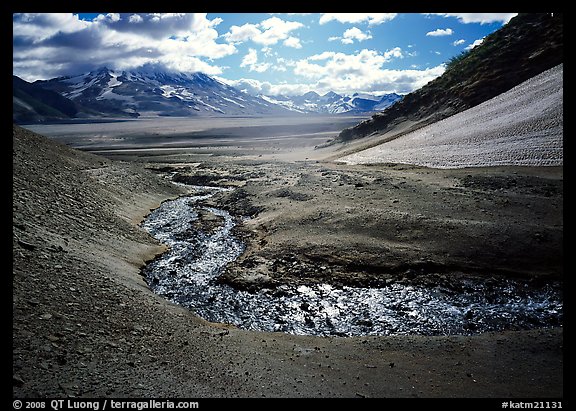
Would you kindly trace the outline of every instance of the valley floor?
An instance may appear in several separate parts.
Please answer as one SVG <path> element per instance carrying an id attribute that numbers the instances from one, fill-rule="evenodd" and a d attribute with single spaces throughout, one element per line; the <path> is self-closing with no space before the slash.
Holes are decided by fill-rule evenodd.
<path id="1" fill-rule="evenodd" d="M 236 190 L 210 200 L 238 215 L 253 215 L 237 233 L 248 242 L 248 250 L 226 273 L 223 281 L 246 288 L 283 283 L 328 281 L 339 284 L 365 284 L 406 276 L 453 279 L 463 275 L 523 277 L 537 283 L 551 279 L 562 279 L 563 193 L 563 167 L 496 167 L 442 170 L 400 165 L 354 166 L 322 161 L 333 151 L 314 150 L 311 142 L 280 148 L 268 140 L 264 148 L 251 140 L 213 147 L 166 148 L 149 150 L 97 148 L 106 158 L 71 150 L 15 127 L 13 165 L 13 396 L 18 397 L 82 396 L 143 397 L 439 397 L 562 398 L 563 394 L 563 329 L 559 327 L 525 331 L 515 330 L 471 336 L 415 336 L 328 338 L 247 331 L 220 324 L 211 324 L 151 293 L 139 273 L 140 266 L 164 249 L 136 226 L 149 211 L 163 201 L 191 190 L 171 184 L 158 174 L 177 172 L 181 179 L 199 184 L 234 186 Z M 270 270 L 271 265 L 297 260 L 300 269 Z M 247 276 L 247 266 L 262 275 Z M 316 270 L 320 262 L 328 270 Z"/>

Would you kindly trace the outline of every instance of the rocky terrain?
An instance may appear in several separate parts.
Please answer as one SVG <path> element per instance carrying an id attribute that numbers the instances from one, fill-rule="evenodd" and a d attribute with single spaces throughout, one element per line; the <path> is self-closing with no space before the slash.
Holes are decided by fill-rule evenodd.
<path id="1" fill-rule="evenodd" d="M 239 148 L 206 156 L 189 152 L 171 153 L 147 150 L 136 154 L 117 152 L 114 160 L 77 151 L 15 126 L 13 135 L 13 397 L 94 397 L 475 397 L 534 398 L 563 396 L 563 327 L 489 333 L 473 336 L 420 336 L 328 338 L 247 331 L 208 322 L 150 292 L 139 272 L 144 263 L 165 249 L 137 226 L 146 214 L 163 200 L 191 191 L 171 183 L 162 174 L 177 171 L 181 179 L 239 188 L 212 201 L 236 214 L 253 216 L 237 233 L 248 243 L 248 251 L 230 270 L 225 281 L 240 283 L 249 260 L 262 272 L 277 262 L 282 269 L 268 276 L 275 281 L 315 282 L 320 277 L 333 283 L 366 283 L 388 276 L 454 280 L 465 274 L 523 277 L 537 283 L 562 279 L 562 167 L 438 170 L 409 166 L 350 166 L 310 161 L 286 161 Z M 329 275 L 315 269 L 321 260 Z"/>

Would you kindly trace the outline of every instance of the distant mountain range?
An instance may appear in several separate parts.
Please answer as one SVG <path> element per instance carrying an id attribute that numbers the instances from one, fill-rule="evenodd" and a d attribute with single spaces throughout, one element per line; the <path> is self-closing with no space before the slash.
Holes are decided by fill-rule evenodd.
<path id="1" fill-rule="evenodd" d="M 380 95 L 365 94 L 355 93 L 351 96 L 343 96 L 331 91 L 324 95 L 320 95 L 313 90 L 300 96 L 259 96 L 267 101 L 287 108 L 293 111 L 304 113 L 320 113 L 339 114 L 343 113 L 352 114 L 361 114 L 383 110 L 402 98 L 402 96 L 395 93 Z"/>
<path id="2" fill-rule="evenodd" d="M 45 90 L 55 92 L 73 102 L 78 108 L 77 117 L 86 116 L 136 117 L 143 116 L 190 116 L 213 115 L 259 115 L 288 114 L 288 110 L 280 106 L 274 105 L 260 98 L 251 96 L 202 73 L 173 73 L 151 68 L 145 68 L 140 70 L 116 71 L 104 67 L 85 74 L 61 77 L 44 81 L 35 81 L 32 85 Z"/>
<path id="3" fill-rule="evenodd" d="M 382 110 L 401 98 L 397 93 L 380 96 L 355 94 L 351 96 L 342 96 L 332 92 L 321 96 L 312 91 L 301 96 L 253 96 L 202 73 L 173 73 L 153 67 L 147 67 L 136 70 L 116 71 L 103 67 L 88 73 L 29 83 L 13 75 L 13 118 L 16 123 L 45 121 L 72 118 L 160 116 L 285 115 L 300 113 L 360 114 Z"/>

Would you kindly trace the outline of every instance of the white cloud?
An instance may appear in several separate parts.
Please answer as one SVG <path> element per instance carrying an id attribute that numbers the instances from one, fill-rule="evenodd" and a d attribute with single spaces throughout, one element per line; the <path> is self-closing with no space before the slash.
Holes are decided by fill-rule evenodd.
<path id="1" fill-rule="evenodd" d="M 444 29 L 438 29 L 426 33 L 426 36 L 448 36 L 453 34 L 453 30 L 451 28 L 448 28 Z"/>
<path id="2" fill-rule="evenodd" d="M 237 80 L 233 80 L 221 78 L 217 78 L 225 83 L 237 88 L 251 95 L 266 95 L 270 96 L 289 95 L 301 95 L 313 89 L 314 85 L 306 83 L 292 83 L 288 84 L 286 83 L 272 84 L 267 81 L 261 81 L 254 79 L 242 78 Z"/>
<path id="3" fill-rule="evenodd" d="M 317 61 L 318 60 L 324 60 L 332 58 L 336 55 L 337 55 L 337 53 L 332 51 L 325 51 L 321 53 L 314 55 L 308 57 L 307 60 Z"/>
<path id="4" fill-rule="evenodd" d="M 129 20 L 130 23 L 139 23 L 143 22 L 143 17 L 138 14 L 132 14 L 134 15 L 130 15 Z"/>
<path id="5" fill-rule="evenodd" d="M 254 49 L 249 49 L 249 52 L 244 56 L 240 65 L 240 67 L 244 67 L 249 66 L 254 64 L 258 62 L 257 51 Z"/>
<path id="6" fill-rule="evenodd" d="M 292 47 L 296 44 L 298 39 L 290 33 L 304 26 L 302 23 L 294 21 L 286 21 L 274 16 L 256 24 L 247 23 L 241 26 L 232 25 L 229 31 L 223 37 L 230 43 L 244 42 L 250 40 L 256 43 L 268 46 L 283 41 L 285 45 Z M 288 39 L 288 44 L 285 43 Z"/>
<path id="7" fill-rule="evenodd" d="M 346 30 L 343 34 L 341 41 L 344 44 L 351 44 L 356 40 L 360 42 L 366 40 L 371 39 L 372 37 L 370 33 L 365 33 L 356 27 L 352 27 L 352 28 Z"/>
<path id="8" fill-rule="evenodd" d="M 105 15 L 101 14 L 96 17 L 95 21 L 116 23 L 116 22 L 120 21 L 120 14 L 118 13 L 109 13 Z"/>
<path id="9" fill-rule="evenodd" d="M 246 79 L 232 80 L 225 78 L 219 77 L 215 78 L 224 83 L 237 88 L 251 95 L 269 94 L 270 83 L 266 82 L 262 82 L 254 79 Z"/>
<path id="10" fill-rule="evenodd" d="M 341 23 L 362 23 L 366 22 L 370 25 L 376 25 L 384 23 L 393 19 L 397 16 L 397 13 L 350 13 L 323 13 L 319 20 L 319 24 L 325 24 L 331 21 L 337 21 Z"/>
<path id="11" fill-rule="evenodd" d="M 291 36 L 284 40 L 283 44 L 288 47 L 290 47 L 298 49 L 302 48 L 302 46 L 300 42 L 300 39 Z"/>
<path id="12" fill-rule="evenodd" d="M 457 40 L 452 43 L 454 45 L 452 46 L 457 46 L 465 43 L 465 40 L 464 39 L 460 39 L 458 40 Z"/>
<path id="13" fill-rule="evenodd" d="M 403 52 L 401 48 L 397 47 L 382 53 L 374 50 L 364 49 L 353 54 L 346 54 L 339 52 L 328 51 L 297 61 L 293 72 L 309 81 L 314 85 L 310 88 L 323 93 L 329 91 L 334 91 L 338 93 L 363 92 L 380 92 L 384 93 L 393 92 L 406 93 L 418 88 L 439 75 L 444 71 L 444 67 L 440 66 L 424 70 L 391 70 L 384 68 L 384 64 L 395 58 L 403 58 Z"/>
<path id="14" fill-rule="evenodd" d="M 284 83 L 275 84 L 265 81 L 244 78 L 238 80 L 220 79 L 224 82 L 253 95 L 301 95 L 312 90 L 322 94 L 332 91 L 341 94 L 351 94 L 355 92 L 363 92 L 381 94 L 394 92 L 401 93 L 408 93 L 421 87 L 443 73 L 445 69 L 444 65 L 419 70 L 414 67 L 409 70 L 394 70 L 384 69 L 381 64 L 387 58 L 370 50 L 364 50 L 353 55 L 347 55 L 335 52 L 324 52 L 299 61 L 295 62 L 295 71 L 299 71 L 306 81 L 288 84 Z M 392 49 L 390 55 L 397 54 L 399 49 Z"/>
<path id="15" fill-rule="evenodd" d="M 468 45 L 465 49 L 466 50 L 470 50 L 479 45 L 484 41 L 484 38 L 483 38 L 475 40 L 473 43 L 472 43 Z"/>
<path id="16" fill-rule="evenodd" d="M 285 21 L 277 17 L 272 17 L 261 22 L 260 25 L 264 30 L 260 36 L 256 36 L 258 37 L 256 41 L 266 45 L 276 44 L 278 42 L 286 39 L 290 36 L 290 32 L 304 26 L 302 23 L 293 21 Z"/>
<path id="17" fill-rule="evenodd" d="M 59 32 L 66 33 L 72 33 L 80 31 L 88 27 L 90 23 L 77 19 L 79 18 L 71 13 L 25 13 L 19 14 L 17 13 L 13 15 L 13 34 L 23 40 L 28 40 L 32 42 L 37 43 L 53 36 Z"/>
<path id="18" fill-rule="evenodd" d="M 168 59 L 159 59 L 158 62 L 169 69 L 179 72 L 201 72 L 210 75 L 222 74 L 222 70 L 219 66 L 214 66 L 196 57 L 192 57 L 175 54 Z M 125 68 L 130 68 L 134 65 L 130 64 Z M 135 65 L 138 66 L 144 65 L 141 63 Z"/>
<path id="19" fill-rule="evenodd" d="M 318 64 L 312 63 L 306 60 L 297 61 L 294 69 L 294 73 L 301 76 L 312 79 L 316 78 L 320 78 L 326 75 L 327 69 L 323 66 Z"/>
<path id="20" fill-rule="evenodd" d="M 217 42 L 219 35 L 215 28 L 223 19 L 217 18 L 212 20 L 208 19 L 205 13 L 189 14 L 172 13 L 162 14 L 101 14 L 92 21 L 84 21 L 79 19 L 78 15 L 59 13 L 43 13 L 39 14 L 13 14 L 13 73 L 28 80 L 45 79 L 62 75 L 82 73 L 104 65 L 114 68 L 124 69 L 147 64 L 160 64 L 171 69 L 189 72 L 202 71 L 208 74 L 222 73 L 222 68 L 212 63 L 216 59 L 236 53 L 238 49 L 232 44 Z"/>
<path id="21" fill-rule="evenodd" d="M 258 59 L 257 50 L 250 48 L 248 53 L 244 56 L 241 62 L 240 67 L 248 67 L 250 71 L 261 72 L 267 71 L 270 67 L 270 63 L 258 63 Z"/>
<path id="22" fill-rule="evenodd" d="M 403 53 L 401 48 L 399 47 L 395 47 L 395 48 L 388 50 L 385 52 L 383 54 L 386 62 L 391 60 L 393 58 L 401 58 L 403 57 Z"/>
<path id="23" fill-rule="evenodd" d="M 258 29 L 257 25 L 248 23 L 241 26 L 237 26 L 235 25 L 231 26 L 229 32 L 224 34 L 224 38 L 229 42 L 242 42 L 250 40 L 253 37 L 260 35 L 261 31 Z"/>
<path id="24" fill-rule="evenodd" d="M 445 17 L 455 17 L 462 23 L 468 24 L 471 23 L 476 23 L 485 24 L 497 22 L 507 23 L 510 19 L 517 15 L 517 13 L 428 13 L 430 14 L 437 15 Z"/>

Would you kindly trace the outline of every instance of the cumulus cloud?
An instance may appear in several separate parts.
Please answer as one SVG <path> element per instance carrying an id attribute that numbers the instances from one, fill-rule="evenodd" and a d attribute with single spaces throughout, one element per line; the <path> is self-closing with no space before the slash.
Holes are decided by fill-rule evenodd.
<path id="1" fill-rule="evenodd" d="M 284 40 L 283 44 L 288 47 L 290 47 L 298 49 L 302 48 L 302 46 L 299 39 L 295 37 L 288 37 L 288 38 Z"/>
<path id="2" fill-rule="evenodd" d="M 378 94 L 385 94 L 395 92 L 403 94 L 416 90 L 443 73 L 445 69 L 443 65 L 421 70 L 414 69 L 406 70 L 397 70 L 383 69 L 373 73 L 369 78 L 332 78 L 328 76 L 323 76 L 314 81 L 285 84 L 285 83 L 273 84 L 269 82 L 243 78 L 238 80 L 221 79 L 222 81 L 253 95 L 263 94 L 272 96 L 283 95 L 289 96 L 294 95 L 301 95 L 312 90 L 322 94 L 332 91 L 341 94 L 349 94 L 353 92 L 362 92 Z"/>
<path id="3" fill-rule="evenodd" d="M 300 44 L 298 39 L 290 33 L 304 26 L 302 23 L 294 21 L 286 21 L 274 16 L 257 24 L 247 23 L 241 26 L 232 25 L 224 37 L 229 43 L 238 43 L 251 40 L 256 43 L 268 46 L 273 45 L 284 40 L 284 44 L 290 47 L 295 47 L 296 44 Z"/>
<path id="4" fill-rule="evenodd" d="M 286 95 L 284 96 L 301 95 L 309 91 L 313 90 L 313 85 L 306 83 L 291 83 L 289 84 L 285 83 L 273 84 L 267 81 L 261 81 L 254 79 L 242 78 L 237 80 L 223 79 L 217 78 L 225 83 L 237 88 L 246 93 L 256 96 L 260 95 L 275 96 Z"/>
<path id="5" fill-rule="evenodd" d="M 261 34 L 261 32 L 257 25 L 249 23 L 239 26 L 235 25 L 231 26 L 229 31 L 223 37 L 229 42 L 235 43 L 248 41 L 248 40 Z"/>
<path id="6" fill-rule="evenodd" d="M 476 23 L 485 24 L 497 22 L 506 23 L 512 18 L 518 14 L 516 13 L 427 13 L 433 15 L 438 15 L 444 17 L 454 17 L 458 19 L 461 23 L 469 24 L 470 23 Z"/>
<path id="7" fill-rule="evenodd" d="M 296 61 L 294 69 L 295 74 L 312 82 L 314 89 L 324 92 L 333 91 L 340 93 L 347 93 L 352 90 L 366 92 L 387 93 L 391 92 L 408 93 L 420 87 L 444 72 L 444 66 L 439 66 L 423 70 L 393 70 L 384 68 L 384 64 L 395 58 L 403 58 L 403 50 L 397 47 L 383 52 L 372 50 L 364 49 L 352 54 L 328 51 Z"/>
<path id="8" fill-rule="evenodd" d="M 13 33 L 15 38 L 24 42 L 29 43 L 40 42 L 58 33 L 68 33 L 80 31 L 88 27 L 90 23 L 79 20 L 75 15 L 67 13 L 17 13 L 13 15 Z"/>
<path id="9" fill-rule="evenodd" d="M 192 14 L 171 13 L 165 14 L 121 14 L 117 13 L 101 14 L 92 21 L 81 21 L 77 15 L 62 13 L 42 13 L 38 14 L 13 14 L 13 73 L 27 80 L 42 79 L 88 71 L 103 65 L 120 69 L 130 68 L 149 63 L 162 65 L 169 69 L 191 72 L 202 71 L 208 74 L 221 74 L 221 68 L 209 62 L 237 52 L 233 44 L 217 43 L 218 33 L 215 28 L 222 20 L 218 18 L 209 21 L 204 13 Z"/>
<path id="10" fill-rule="evenodd" d="M 251 48 L 247 54 L 243 58 L 241 62 L 240 67 L 247 67 L 251 71 L 260 72 L 264 72 L 270 68 L 270 63 L 259 63 L 258 58 L 257 51 Z"/>
<path id="11" fill-rule="evenodd" d="M 457 40 L 452 43 L 454 45 L 452 46 L 457 46 L 465 43 L 465 40 L 464 39 L 460 39 L 458 40 Z"/>
<path id="12" fill-rule="evenodd" d="M 336 21 L 342 23 L 350 23 L 354 24 L 359 23 L 367 23 L 370 25 L 378 25 L 384 23 L 393 19 L 397 16 L 397 13 L 325 13 L 320 16 L 319 23 L 321 24 L 325 24 L 332 21 Z"/>
<path id="13" fill-rule="evenodd" d="M 468 45 L 465 49 L 466 50 L 470 50 L 479 45 L 484 41 L 484 38 L 483 38 L 475 40 L 473 43 L 472 43 Z"/>
<path id="14" fill-rule="evenodd" d="M 394 70 L 385 68 L 385 64 L 393 59 L 403 57 L 402 48 L 396 47 L 384 52 L 364 49 L 352 54 L 330 51 L 325 51 L 300 60 L 292 61 L 288 65 L 292 67 L 297 81 L 289 84 L 283 83 L 274 83 L 247 78 L 237 80 L 221 79 L 226 83 L 238 88 L 252 95 L 301 95 L 312 90 L 322 94 L 332 91 L 342 94 L 350 94 L 354 92 L 363 92 L 379 94 L 396 92 L 401 93 L 409 93 L 421 87 L 443 73 L 445 69 L 444 65 L 423 69 Z M 258 63 L 255 58 L 251 63 Z"/>
<path id="15" fill-rule="evenodd" d="M 134 15 L 130 15 L 129 20 L 130 23 L 140 23 L 144 21 L 142 17 L 138 14 L 132 14 Z"/>
<path id="16" fill-rule="evenodd" d="M 421 87 L 443 73 L 445 69 L 444 65 L 423 69 L 394 70 L 385 68 L 385 64 L 395 58 L 402 58 L 404 54 L 401 48 L 396 47 L 384 52 L 364 49 L 352 54 L 330 51 L 325 51 L 300 60 L 285 62 L 293 69 L 297 82 L 275 84 L 268 81 L 244 78 L 237 80 L 221 79 L 226 83 L 238 88 L 252 95 L 301 95 L 312 90 L 322 94 L 332 91 L 342 94 L 350 94 L 354 92 L 363 92 L 381 94 L 396 92 L 401 94 L 411 92 Z M 258 63 L 255 58 L 251 63 Z"/>
<path id="17" fill-rule="evenodd" d="M 217 79 L 231 86 L 235 87 L 248 94 L 256 96 L 262 94 L 267 95 L 271 95 L 271 84 L 268 82 L 264 82 L 257 80 L 253 79 L 249 79 L 241 78 L 243 79 L 234 80 L 223 78 L 217 77 Z"/>
<path id="18" fill-rule="evenodd" d="M 346 30 L 343 34 L 341 41 L 344 44 L 352 44 L 356 40 L 359 42 L 373 38 L 370 33 L 365 33 L 361 30 L 356 27 L 351 28 Z"/>
<path id="19" fill-rule="evenodd" d="M 453 30 L 451 28 L 447 28 L 445 29 L 438 29 L 426 33 L 426 36 L 434 36 L 432 37 L 441 36 L 448 36 L 453 34 Z"/>

